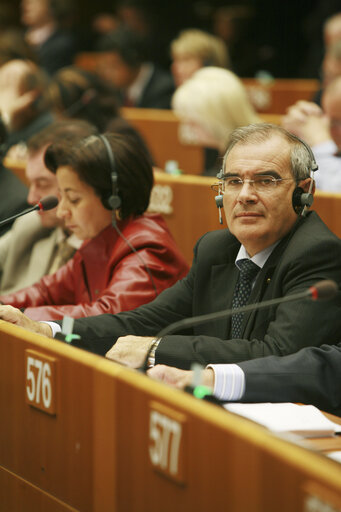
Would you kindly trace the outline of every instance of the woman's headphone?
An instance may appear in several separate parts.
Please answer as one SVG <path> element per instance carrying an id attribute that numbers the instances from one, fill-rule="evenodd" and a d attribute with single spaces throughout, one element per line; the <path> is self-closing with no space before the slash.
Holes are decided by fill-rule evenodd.
<path id="1" fill-rule="evenodd" d="M 106 149 L 107 154 L 110 165 L 110 170 L 111 182 L 112 190 L 110 196 L 102 196 L 101 198 L 103 206 L 107 209 L 112 210 L 117 210 L 121 205 L 121 199 L 118 193 L 118 186 L 117 182 L 118 180 L 118 176 L 116 171 L 115 160 L 113 152 L 109 142 L 104 135 L 100 134 L 99 137 L 102 141 Z M 115 215 L 112 216 L 115 217 Z"/>

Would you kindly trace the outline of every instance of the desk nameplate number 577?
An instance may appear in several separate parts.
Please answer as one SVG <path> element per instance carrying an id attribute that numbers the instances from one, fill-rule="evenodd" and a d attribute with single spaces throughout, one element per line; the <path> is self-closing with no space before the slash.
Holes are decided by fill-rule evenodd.
<path id="1" fill-rule="evenodd" d="M 169 408 L 153 400 L 149 405 L 149 455 L 150 461 L 155 470 L 163 474 L 178 483 L 185 484 L 187 479 L 185 470 L 186 466 L 185 462 L 187 445 L 186 438 L 186 427 L 187 423 L 185 415 Z"/>
<path id="2" fill-rule="evenodd" d="M 26 403 L 47 413 L 52 415 L 56 414 L 56 359 L 31 349 L 25 349 L 25 370 L 26 374 L 25 385 L 25 391 Z"/>

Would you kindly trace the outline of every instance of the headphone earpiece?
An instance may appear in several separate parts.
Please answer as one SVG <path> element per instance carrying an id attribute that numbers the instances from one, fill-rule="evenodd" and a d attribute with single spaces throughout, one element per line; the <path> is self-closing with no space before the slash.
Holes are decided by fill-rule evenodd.
<path id="1" fill-rule="evenodd" d="M 294 209 L 297 214 L 301 213 L 301 212 L 304 207 L 308 207 L 308 208 L 312 205 L 313 201 L 313 194 L 304 192 L 304 190 L 300 187 L 296 187 L 293 192 L 292 199 L 292 204 Z"/>
<path id="2" fill-rule="evenodd" d="M 112 210 L 117 210 L 121 205 L 121 199 L 118 194 L 118 183 L 117 185 L 118 177 L 117 172 L 116 172 L 114 155 L 108 140 L 104 135 L 99 135 L 99 137 L 102 141 L 106 149 L 106 150 L 110 164 L 110 172 L 112 191 L 111 195 L 103 196 L 101 198 L 103 206 L 107 209 Z M 113 223 L 116 216 L 113 214 Z"/>
<path id="3" fill-rule="evenodd" d="M 222 208 L 223 206 L 223 195 L 219 194 L 215 196 L 215 200 L 217 208 Z"/>
<path id="4" fill-rule="evenodd" d="M 310 184 L 308 192 L 305 192 L 302 188 L 298 186 L 294 189 L 292 197 L 292 204 L 295 212 L 300 215 L 305 216 L 308 208 L 310 208 L 313 202 L 313 193 L 314 179 L 313 175 L 318 169 L 318 165 L 315 159 L 313 152 L 308 144 L 303 140 L 297 136 L 291 134 L 292 138 L 293 137 L 303 145 L 308 153 L 310 158 L 310 167 L 309 171 L 310 175 Z"/>
<path id="5" fill-rule="evenodd" d="M 118 209 L 121 205 L 121 199 L 118 194 L 117 177 L 118 179 L 116 172 L 111 172 L 112 193 L 113 194 L 109 197 L 108 202 L 110 209 L 114 210 Z"/>
<path id="6" fill-rule="evenodd" d="M 221 208 L 223 208 L 223 201 L 222 186 L 223 185 L 219 184 L 218 194 L 215 197 L 215 201 L 216 205 L 219 210 L 219 223 L 223 225 L 223 221 L 221 212 Z M 219 178 L 219 175 L 218 176 Z"/>

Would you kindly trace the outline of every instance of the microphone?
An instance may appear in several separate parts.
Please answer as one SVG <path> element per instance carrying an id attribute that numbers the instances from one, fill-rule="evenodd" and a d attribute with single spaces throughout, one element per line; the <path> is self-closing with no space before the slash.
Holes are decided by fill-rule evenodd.
<path id="1" fill-rule="evenodd" d="M 306 290 L 298 293 L 278 298 L 251 304 L 233 309 L 228 309 L 220 311 L 183 319 L 173 323 L 164 328 L 157 334 L 156 338 L 161 338 L 182 328 L 187 328 L 221 318 L 230 316 L 237 314 L 270 307 L 274 305 L 300 300 L 306 298 L 310 298 L 313 300 L 327 300 L 333 298 L 338 292 L 338 286 L 334 280 L 323 280 L 318 282 Z"/>
<path id="2" fill-rule="evenodd" d="M 8 218 L 1 221 L 0 222 L 0 227 L 15 220 L 15 219 L 19 217 L 27 214 L 33 211 L 39 210 L 40 211 L 46 211 L 50 210 L 54 208 L 58 205 L 58 198 L 55 196 L 45 196 L 47 197 L 41 199 L 36 205 Z"/>
<path id="3" fill-rule="evenodd" d="M 252 311 L 259 309 L 264 309 L 278 304 L 300 300 L 306 298 L 310 298 L 313 300 L 327 300 L 333 298 L 338 292 L 338 286 L 334 280 L 322 280 L 313 285 L 306 290 L 298 293 L 278 298 L 251 304 L 233 309 L 227 309 L 220 311 L 183 319 L 173 323 L 167 326 L 158 333 L 155 337 L 156 340 L 166 335 L 170 334 L 182 328 L 187 328 L 221 318 L 231 316 L 235 314 Z M 148 361 L 153 345 L 153 343 L 149 349 L 142 365 L 138 370 L 146 375 L 148 368 Z"/>

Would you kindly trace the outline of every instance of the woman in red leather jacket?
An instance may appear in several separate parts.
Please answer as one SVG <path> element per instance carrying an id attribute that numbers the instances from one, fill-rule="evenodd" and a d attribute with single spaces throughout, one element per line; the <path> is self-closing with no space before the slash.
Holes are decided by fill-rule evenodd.
<path id="1" fill-rule="evenodd" d="M 126 137 L 108 134 L 88 137 L 73 147 L 65 145 L 52 145 L 46 150 L 45 165 L 56 174 L 61 196 L 56 215 L 64 220 L 65 226 L 84 242 L 72 259 L 55 273 L 44 277 L 34 285 L 21 290 L 13 294 L 0 297 L 1 302 L 23 309 L 26 315 L 35 320 L 51 320 L 71 316 L 75 318 L 106 313 L 115 313 L 133 309 L 154 299 L 157 294 L 187 274 L 188 267 L 160 215 L 146 213 L 153 184 L 153 173 L 150 160 L 143 147 Z"/>

